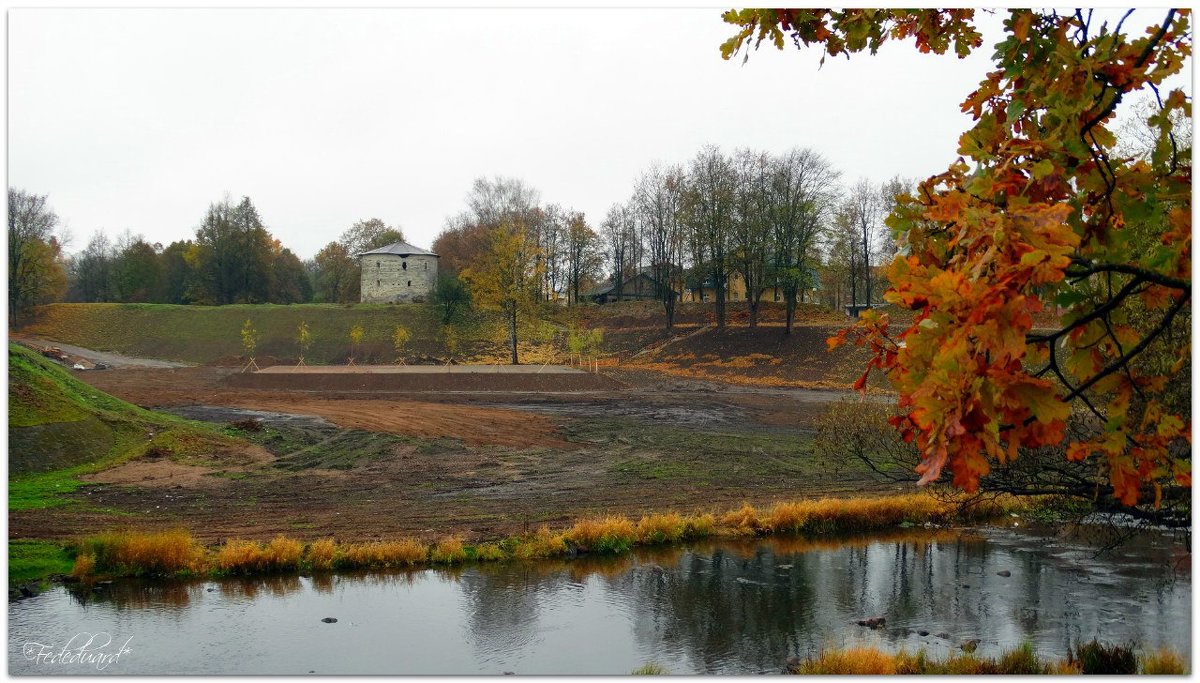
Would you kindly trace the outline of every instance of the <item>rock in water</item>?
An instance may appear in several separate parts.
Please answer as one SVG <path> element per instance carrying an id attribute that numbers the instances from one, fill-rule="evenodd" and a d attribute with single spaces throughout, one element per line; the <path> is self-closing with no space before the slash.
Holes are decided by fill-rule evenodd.
<path id="1" fill-rule="evenodd" d="M 975 652 L 980 641 L 979 639 L 970 639 L 961 644 L 960 647 L 961 650 L 967 653 L 971 653 Z"/>
<path id="2" fill-rule="evenodd" d="M 1012 573 L 1008 570 L 1002 570 L 997 572 L 997 575 L 1003 577 L 1010 577 Z"/>
<path id="3" fill-rule="evenodd" d="M 337 623 L 338 619 L 331 617 L 327 617 L 320 620 L 324 623 Z"/>

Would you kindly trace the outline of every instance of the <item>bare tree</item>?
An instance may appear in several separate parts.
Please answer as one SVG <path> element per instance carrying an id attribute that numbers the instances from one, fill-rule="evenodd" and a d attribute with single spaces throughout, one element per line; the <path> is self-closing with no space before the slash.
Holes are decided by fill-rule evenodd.
<path id="1" fill-rule="evenodd" d="M 798 300 L 803 301 L 807 290 L 816 285 L 812 273 L 819 260 L 817 251 L 824 225 L 832 215 L 837 196 L 836 183 L 838 174 L 824 157 L 812 150 L 795 148 L 775 159 L 772 165 L 772 272 L 774 284 L 782 290 L 786 309 L 786 333 L 791 334 Z"/>
<path id="2" fill-rule="evenodd" d="M 724 329 L 731 234 L 733 229 L 735 172 L 731 160 L 715 146 L 707 145 L 693 159 L 689 167 L 688 190 L 685 195 L 688 206 L 689 226 L 693 231 L 693 243 L 697 269 L 708 274 L 714 290 L 716 322 L 718 328 Z"/>
<path id="3" fill-rule="evenodd" d="M 498 227 L 505 220 L 522 222 L 528 226 L 531 212 L 538 206 L 540 199 L 538 191 L 527 185 L 522 180 L 500 176 L 489 179 L 482 177 L 475 180 L 467 197 L 467 203 L 475 223 L 484 225 L 490 228 Z"/>
<path id="4" fill-rule="evenodd" d="M 663 304 L 666 320 L 666 329 L 673 329 L 677 293 L 675 288 L 678 275 L 682 270 L 682 255 L 684 247 L 684 232 L 680 214 L 684 181 L 684 171 L 678 167 L 664 168 L 654 163 L 635 183 L 634 202 L 642 228 L 641 235 L 645 251 L 648 256 L 654 282 L 656 298 Z"/>
<path id="5" fill-rule="evenodd" d="M 635 260 L 636 225 L 633 212 L 626 204 L 612 204 L 609 209 L 601 226 L 606 243 L 609 266 L 612 270 L 613 292 L 616 300 L 621 301 L 624 295 L 623 287 L 626 279 L 636 271 Z"/>
<path id="6" fill-rule="evenodd" d="M 732 264 L 740 273 L 745 284 L 747 305 L 750 312 L 750 328 L 757 327 L 760 300 L 765 287 L 768 269 L 768 253 L 771 248 L 771 217 L 774 199 L 770 179 L 770 158 L 766 153 L 744 149 L 736 151 L 734 159 L 736 180 L 734 192 L 735 217 L 732 233 Z"/>
<path id="7" fill-rule="evenodd" d="M 583 212 L 567 211 L 566 252 L 566 281 L 568 293 L 568 304 L 579 304 L 580 290 L 584 282 L 594 277 L 603 267 L 604 257 L 599 248 L 600 238 L 587 223 Z"/>

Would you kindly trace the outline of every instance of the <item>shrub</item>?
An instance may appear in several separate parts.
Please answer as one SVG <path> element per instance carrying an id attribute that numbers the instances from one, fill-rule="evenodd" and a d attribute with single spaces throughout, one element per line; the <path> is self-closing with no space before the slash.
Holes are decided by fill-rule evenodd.
<path id="1" fill-rule="evenodd" d="M 1083 674 L 1120 675 L 1137 673 L 1137 660 L 1133 647 L 1128 645 L 1105 645 L 1094 639 L 1090 642 L 1079 646 L 1075 653 L 1075 657 Z"/>
<path id="2" fill-rule="evenodd" d="M 631 675 L 665 675 L 666 671 L 663 666 L 655 662 L 649 662 L 635 669 L 631 673 Z"/>
<path id="3" fill-rule="evenodd" d="M 321 571 L 333 569 L 337 558 L 337 547 L 335 541 L 331 538 L 325 538 L 312 542 L 307 549 L 306 559 L 308 564 L 312 569 Z"/>
<path id="4" fill-rule="evenodd" d="M 1050 673 L 1048 666 L 1039 659 L 1030 643 L 1024 643 L 1017 648 L 1003 654 L 1000 658 L 997 666 L 999 674 L 1008 675 L 1034 675 Z"/>

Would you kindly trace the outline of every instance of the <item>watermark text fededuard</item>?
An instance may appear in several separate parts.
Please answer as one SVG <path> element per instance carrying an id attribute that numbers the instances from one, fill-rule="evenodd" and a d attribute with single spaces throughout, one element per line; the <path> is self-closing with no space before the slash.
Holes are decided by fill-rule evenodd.
<path id="1" fill-rule="evenodd" d="M 93 633 L 83 632 L 77 634 L 60 646 L 52 643 L 26 642 L 21 649 L 25 659 L 35 664 L 56 667 L 93 667 L 97 670 L 103 670 L 112 665 L 117 664 L 121 656 L 132 653 L 130 646 L 132 636 L 121 643 L 106 631 Z"/>

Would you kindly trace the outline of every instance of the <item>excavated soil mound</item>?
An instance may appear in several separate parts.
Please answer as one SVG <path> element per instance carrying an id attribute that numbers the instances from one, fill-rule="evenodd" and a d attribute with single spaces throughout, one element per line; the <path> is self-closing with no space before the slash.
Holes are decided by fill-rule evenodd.
<path id="1" fill-rule="evenodd" d="M 304 391 L 376 391 L 399 392 L 495 391 L 500 392 L 565 392 L 610 391 L 622 388 L 620 383 L 608 377 L 562 366 L 359 366 L 299 367 L 275 366 L 258 372 L 230 374 L 224 381 L 230 386 L 249 389 L 280 389 Z"/>

